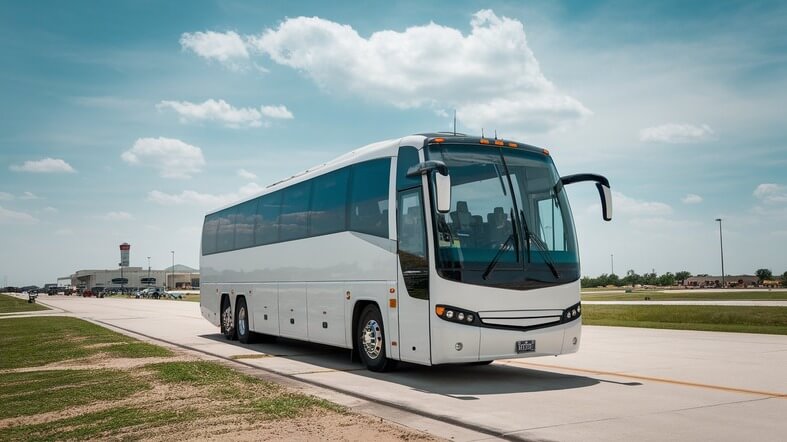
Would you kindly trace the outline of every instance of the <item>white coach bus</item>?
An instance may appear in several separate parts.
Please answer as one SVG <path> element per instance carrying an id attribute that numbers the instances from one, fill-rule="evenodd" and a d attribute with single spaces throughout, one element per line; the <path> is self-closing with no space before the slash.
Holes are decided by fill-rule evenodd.
<path id="1" fill-rule="evenodd" d="M 488 363 L 496 359 L 576 353 L 580 342 L 581 324 L 579 255 L 571 212 L 563 186 L 578 181 L 595 181 L 601 198 L 604 219 L 611 219 L 612 206 L 608 179 L 598 175 L 586 174 L 560 177 L 547 150 L 511 141 L 440 133 L 415 135 L 365 146 L 327 163 L 267 187 L 260 195 L 205 215 L 201 252 L 201 312 L 229 338 L 248 343 L 253 336 L 279 336 L 352 349 L 370 370 L 383 371 L 402 361 L 428 365 L 451 363 Z"/>

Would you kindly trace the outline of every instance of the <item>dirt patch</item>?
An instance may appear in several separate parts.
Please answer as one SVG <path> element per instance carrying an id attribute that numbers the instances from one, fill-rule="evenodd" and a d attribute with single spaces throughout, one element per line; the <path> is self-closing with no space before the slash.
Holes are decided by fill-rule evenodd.
<path id="1" fill-rule="evenodd" d="M 0 371 L 0 373 L 63 370 L 92 370 L 99 369 L 120 370 L 148 384 L 150 388 L 115 400 L 94 402 L 56 411 L 0 420 L 0 440 L 6 434 L 8 440 L 51 438 L 56 439 L 69 438 L 67 431 L 90 431 L 90 426 L 102 426 L 113 413 L 142 414 L 144 418 L 138 423 L 121 425 L 76 438 L 98 439 L 191 440 L 271 440 L 275 441 L 326 440 L 415 440 L 436 440 L 431 436 L 376 418 L 350 412 L 321 400 L 300 394 L 292 389 L 251 378 L 231 369 L 232 377 L 216 382 L 187 381 L 183 382 L 165 381 L 154 364 L 185 362 L 199 363 L 200 359 L 177 351 L 174 357 L 156 358 L 115 358 L 107 354 L 98 354 L 87 358 L 64 361 L 43 366 Z M 22 433 L 7 433 L 18 430 Z"/>

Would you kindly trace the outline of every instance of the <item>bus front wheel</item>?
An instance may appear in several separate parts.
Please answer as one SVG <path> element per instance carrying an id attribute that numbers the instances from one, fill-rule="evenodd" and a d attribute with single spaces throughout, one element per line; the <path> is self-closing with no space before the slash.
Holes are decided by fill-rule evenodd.
<path id="1" fill-rule="evenodd" d="M 362 361 L 369 370 L 377 372 L 384 372 L 394 367 L 394 361 L 388 359 L 385 347 L 385 334 L 383 321 L 379 309 L 374 305 L 367 305 L 361 313 L 357 326 L 356 339 L 356 345 Z"/>

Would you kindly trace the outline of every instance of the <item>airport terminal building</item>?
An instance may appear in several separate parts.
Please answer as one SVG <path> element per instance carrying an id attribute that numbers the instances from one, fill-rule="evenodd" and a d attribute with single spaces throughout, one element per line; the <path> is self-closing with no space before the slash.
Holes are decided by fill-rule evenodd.
<path id="1" fill-rule="evenodd" d="M 190 289 L 199 287 L 200 275 L 198 270 L 182 265 L 178 265 L 162 270 L 155 270 L 138 267 L 122 267 L 115 269 L 93 269 L 79 270 L 70 276 L 71 286 L 81 289 L 89 289 L 93 290 L 100 289 L 139 289 L 149 287 L 164 287 L 168 289 Z"/>

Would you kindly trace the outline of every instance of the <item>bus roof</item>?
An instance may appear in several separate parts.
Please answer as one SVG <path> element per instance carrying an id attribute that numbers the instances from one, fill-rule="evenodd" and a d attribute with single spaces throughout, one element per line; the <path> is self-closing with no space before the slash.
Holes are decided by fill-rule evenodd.
<path id="1" fill-rule="evenodd" d="M 399 146 L 413 146 L 421 150 L 425 145 L 442 143 L 451 144 L 485 145 L 507 147 L 514 147 L 541 153 L 549 153 L 544 149 L 522 143 L 501 139 L 469 136 L 461 133 L 447 132 L 435 132 L 410 135 L 402 138 L 387 140 L 365 145 L 322 164 L 310 168 L 268 185 L 260 192 L 237 201 L 214 209 L 207 212 L 208 215 L 253 199 L 289 186 L 355 163 L 380 158 L 396 156 Z"/>

